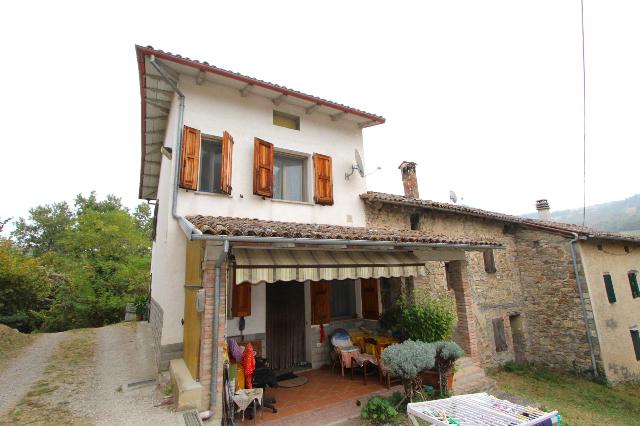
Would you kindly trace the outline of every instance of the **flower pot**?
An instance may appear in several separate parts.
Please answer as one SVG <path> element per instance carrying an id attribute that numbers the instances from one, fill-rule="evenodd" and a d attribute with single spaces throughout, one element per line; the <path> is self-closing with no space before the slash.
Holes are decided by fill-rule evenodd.
<path id="1" fill-rule="evenodd" d="M 421 372 L 422 384 L 424 385 L 428 385 L 432 386 L 435 390 L 440 390 L 439 377 L 438 371 L 432 370 L 425 370 Z M 454 373 L 451 372 L 447 378 L 447 387 L 450 392 L 453 387 L 453 383 Z"/>

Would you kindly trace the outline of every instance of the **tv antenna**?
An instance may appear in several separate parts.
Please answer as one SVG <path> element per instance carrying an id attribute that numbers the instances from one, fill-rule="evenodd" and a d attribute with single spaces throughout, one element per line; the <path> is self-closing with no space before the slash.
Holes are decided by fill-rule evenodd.
<path id="1" fill-rule="evenodd" d="M 361 178 L 363 178 L 381 169 L 381 167 L 378 167 L 373 171 L 365 175 L 364 169 L 365 171 L 364 166 L 362 158 L 358 150 L 355 148 L 355 164 L 352 164 L 350 172 L 345 172 L 345 180 L 349 180 L 349 179 L 354 173 L 357 170 Z"/>

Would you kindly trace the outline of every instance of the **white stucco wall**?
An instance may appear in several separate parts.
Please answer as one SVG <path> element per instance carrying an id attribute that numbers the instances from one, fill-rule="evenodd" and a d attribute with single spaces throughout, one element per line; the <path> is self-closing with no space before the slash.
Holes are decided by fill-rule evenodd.
<path id="1" fill-rule="evenodd" d="M 250 95 L 243 99 L 237 90 L 206 83 L 198 87 L 192 77 L 180 79 L 179 85 L 186 97 L 185 105 L 184 124 L 199 129 L 203 134 L 221 137 L 225 129 L 234 137 L 232 186 L 233 190 L 230 197 L 218 195 L 202 194 L 181 190 L 179 194 L 178 210 L 182 215 L 195 214 L 254 218 L 270 220 L 362 226 L 366 224 L 364 206 L 358 195 L 366 191 L 365 180 L 356 173 L 348 181 L 344 179 L 344 173 L 350 170 L 354 160 L 354 148 L 363 153 L 362 132 L 355 123 L 344 121 L 333 122 L 327 115 L 317 113 L 306 115 L 304 109 L 284 104 L 276 107 L 269 99 Z M 307 185 L 310 202 L 313 198 L 313 188 L 311 155 L 315 152 L 332 156 L 334 206 L 322 206 L 311 203 L 303 204 L 269 200 L 253 194 L 253 152 L 255 136 L 272 143 L 276 150 L 281 149 L 307 154 Z M 274 109 L 300 116 L 301 123 L 299 131 L 272 125 Z M 352 218 L 348 222 L 347 214 Z"/>
<path id="2" fill-rule="evenodd" d="M 329 116 L 317 113 L 306 115 L 304 109 L 284 104 L 276 107 L 270 100 L 252 95 L 242 98 L 237 90 L 208 83 L 198 86 L 192 77 L 180 77 L 179 86 L 185 95 L 184 125 L 200 129 L 203 135 L 221 136 L 226 129 L 234 138 L 232 186 L 233 190 L 231 196 L 179 190 L 177 209 L 180 215 L 192 215 L 196 214 L 253 218 L 304 223 L 319 223 L 352 226 L 365 226 L 365 210 L 359 195 L 366 191 L 365 180 L 356 173 L 346 182 L 343 174 L 350 170 L 354 160 L 354 148 L 363 153 L 362 132 L 355 123 L 331 120 Z M 171 215 L 171 201 L 173 186 L 174 164 L 162 156 L 159 191 L 159 204 L 157 235 L 153 248 L 152 267 L 152 296 L 164 310 L 161 345 L 181 343 L 183 331 L 181 321 L 183 317 L 186 236 Z M 276 148 L 308 155 L 307 170 L 308 203 L 297 203 L 274 201 L 253 195 L 253 149 L 255 136 L 270 142 Z M 334 206 L 313 205 L 313 167 L 311 156 L 315 152 L 332 156 Z M 266 287 L 261 285 L 254 288 L 252 294 L 252 316 L 246 318 L 245 334 L 265 333 L 265 309 Z M 272 124 L 273 109 L 301 116 L 300 131 L 279 127 Z M 177 131 L 177 96 L 171 106 L 164 146 L 175 147 Z M 229 320 L 228 335 L 238 334 L 237 319 Z M 174 148 L 173 162 L 178 156 Z"/>

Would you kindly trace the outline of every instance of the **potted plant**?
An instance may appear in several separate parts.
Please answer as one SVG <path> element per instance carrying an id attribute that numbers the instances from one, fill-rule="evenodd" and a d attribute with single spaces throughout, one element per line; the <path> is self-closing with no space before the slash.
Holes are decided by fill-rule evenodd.
<path id="1" fill-rule="evenodd" d="M 134 301 L 134 304 L 136 312 L 136 319 L 139 321 L 143 320 L 146 316 L 148 311 L 148 300 L 146 295 L 137 295 Z"/>
<path id="2" fill-rule="evenodd" d="M 435 364 L 435 345 L 418 341 L 407 340 L 402 343 L 392 345 L 386 348 L 382 354 L 382 360 L 386 368 L 388 368 L 392 375 L 400 377 L 402 381 L 405 393 L 405 399 L 413 401 L 417 393 L 422 391 L 422 382 L 420 374 L 422 371 L 433 368 Z"/>

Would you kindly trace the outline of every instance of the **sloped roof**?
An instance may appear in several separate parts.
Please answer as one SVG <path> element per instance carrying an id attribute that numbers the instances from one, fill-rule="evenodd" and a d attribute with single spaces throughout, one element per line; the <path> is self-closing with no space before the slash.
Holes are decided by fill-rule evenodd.
<path id="1" fill-rule="evenodd" d="M 206 216 L 197 215 L 186 217 L 195 227 L 205 234 L 224 236 L 249 236 L 283 238 L 291 238 L 337 240 L 352 240 L 425 244 L 439 244 L 500 247 L 500 243 L 488 240 L 465 239 L 428 234 L 418 231 L 382 228 L 354 227 L 320 224 L 309 224 L 241 218 Z"/>
<path id="2" fill-rule="evenodd" d="M 640 243 L 640 238 L 611 232 L 597 230 L 592 228 L 552 221 L 547 221 L 516 216 L 459 205 L 428 200 L 420 199 L 414 199 L 404 196 L 370 191 L 359 196 L 366 202 L 376 202 L 421 208 L 490 219 L 527 226 L 539 228 L 562 233 L 573 233 L 592 238 L 633 242 Z"/>

